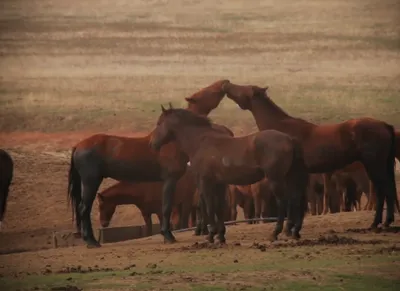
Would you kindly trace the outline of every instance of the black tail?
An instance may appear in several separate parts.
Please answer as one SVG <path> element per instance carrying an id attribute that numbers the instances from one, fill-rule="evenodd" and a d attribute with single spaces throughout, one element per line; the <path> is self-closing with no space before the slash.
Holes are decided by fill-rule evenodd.
<path id="1" fill-rule="evenodd" d="M 301 202 L 302 206 L 304 209 L 304 213 L 308 213 L 308 206 L 307 189 L 309 182 L 309 175 L 308 170 L 305 163 L 303 147 L 299 140 L 295 138 L 293 138 L 294 143 L 293 156 L 293 162 L 292 164 L 293 166 L 291 170 L 293 172 L 292 175 L 294 174 L 298 176 L 300 181 L 298 181 L 299 183 L 298 187 L 302 188 L 304 193 L 302 193 Z"/>
<path id="2" fill-rule="evenodd" d="M 79 206 L 81 202 L 81 179 L 79 174 L 75 167 L 73 158 L 76 148 L 72 148 L 72 149 L 68 179 L 68 199 L 70 204 L 72 208 L 72 218 L 73 222 L 75 216 L 76 228 L 79 233 L 81 229 L 81 220 L 79 212 Z"/>
<path id="3" fill-rule="evenodd" d="M 389 175 L 389 178 L 392 182 L 392 191 L 394 191 L 394 202 L 398 212 L 400 213 L 400 207 L 397 194 L 395 175 L 396 155 L 396 135 L 395 130 L 393 126 L 389 124 L 386 124 L 386 126 L 391 135 L 391 142 L 390 149 L 387 162 L 387 171 Z"/>

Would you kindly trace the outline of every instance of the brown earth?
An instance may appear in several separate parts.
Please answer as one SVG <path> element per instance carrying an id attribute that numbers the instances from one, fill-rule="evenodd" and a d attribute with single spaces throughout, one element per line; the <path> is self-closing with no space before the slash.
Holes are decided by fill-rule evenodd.
<path id="1" fill-rule="evenodd" d="M 399 2 L 395 0 L 305 1 L 257 2 L 258 4 L 237 0 L 226 3 L 222 1 L 99 1 L 95 0 L 77 1 L 20 0 L 2 2 L 0 13 L 0 147 L 9 151 L 15 160 L 15 175 L 9 199 L 8 209 L 0 236 L 0 275 L 20 275 L 28 273 L 56 272 L 70 267 L 122 269 L 133 263 L 144 268 L 149 264 L 178 266 L 187 254 L 203 256 L 212 263 L 222 259 L 256 261 L 262 252 L 273 246 L 265 240 L 273 225 L 237 225 L 228 228 L 228 246 L 216 251 L 191 233 L 177 234 L 178 244 L 164 246 L 160 236 L 114 244 L 105 244 L 101 249 L 89 250 L 82 246 L 52 249 L 52 231 L 72 232 L 71 212 L 67 204 L 67 176 L 71 145 L 93 133 L 106 132 L 129 136 L 142 135 L 152 130 L 161 103 L 172 101 L 178 106 L 184 106 L 183 98 L 218 79 L 227 78 L 235 82 L 270 86 L 272 98 L 290 114 L 318 123 L 337 122 L 354 117 L 369 116 L 400 126 L 399 102 Z M 340 252 L 366 252 L 365 245 L 369 245 L 368 254 L 398 250 L 390 247 L 399 242 L 398 233 L 371 233 L 364 230 L 372 222 L 373 212 L 363 212 L 307 217 L 302 234 L 305 244 L 322 246 L 328 258 Z M 230 101 L 226 99 L 210 116 L 216 121 L 229 127 L 238 135 L 257 130 L 253 118 Z M 143 224 L 143 220 L 134 206 L 123 206 L 118 208 L 111 226 Z M 263 277 L 265 273 L 248 273 L 235 279 L 241 284 L 252 276 Z M 96 201 L 91 216 L 96 229 L 99 225 Z M 170 275 L 168 279 L 180 282 L 199 279 Z M 291 245 L 304 258 L 304 246 Z M 105 180 L 101 190 L 115 181 Z M 203 257 L 192 262 L 203 264 Z M 395 226 L 400 227 L 397 213 Z M 271 280 L 280 277 L 273 272 Z M 229 283 L 233 278 L 221 278 Z M 283 257 L 276 257 L 278 264 Z"/>
<path id="2" fill-rule="evenodd" d="M 118 268 L 129 264 L 131 258 L 139 256 L 143 262 L 150 262 L 174 252 L 189 251 L 210 246 L 203 244 L 204 239 L 193 237 L 191 232 L 178 234 L 179 243 L 171 246 L 162 245 L 162 236 L 158 235 L 148 238 L 114 244 L 104 244 L 102 248 L 97 250 L 89 250 L 83 246 L 53 249 L 52 242 L 52 231 L 72 232 L 71 213 L 66 200 L 67 174 L 69 163 L 69 148 L 81 138 L 90 134 L 86 132 L 70 134 L 50 134 L 30 133 L 1 135 L 2 139 L 15 160 L 15 176 L 10 195 L 7 214 L 0 237 L 0 274 L 40 273 L 50 269 L 57 272 L 68 266 L 74 266 L 108 268 Z M 306 244 L 323 244 L 323 241 L 318 242 L 318 236 L 337 233 L 356 239 L 360 237 L 365 240 L 384 239 L 391 241 L 398 241 L 398 234 L 376 234 L 365 231 L 373 217 L 373 212 L 362 211 L 355 213 L 343 213 L 332 215 L 306 218 L 303 234 Z M 267 236 L 274 225 L 268 225 L 239 225 L 229 227 L 227 239 L 230 243 L 228 249 L 237 248 L 233 242 L 239 242 L 243 252 L 243 245 L 250 245 L 255 241 L 268 245 Z M 134 225 L 142 225 L 143 221 L 135 206 L 123 206 L 118 208 L 111 226 Z M 97 202 L 95 202 L 92 214 L 92 219 L 95 228 L 99 227 Z M 102 189 L 114 182 L 108 179 L 102 185 Z M 346 229 L 356 229 L 351 232 Z M 315 241 L 307 242 L 310 238 Z"/>

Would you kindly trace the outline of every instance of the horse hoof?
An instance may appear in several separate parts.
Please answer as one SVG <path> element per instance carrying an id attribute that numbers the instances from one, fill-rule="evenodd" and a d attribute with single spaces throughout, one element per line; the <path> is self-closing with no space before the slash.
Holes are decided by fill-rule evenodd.
<path id="1" fill-rule="evenodd" d="M 209 234 L 207 238 L 207 241 L 210 243 L 214 243 L 215 239 L 214 241 L 214 235 Z"/>
<path id="2" fill-rule="evenodd" d="M 194 236 L 200 236 L 201 234 L 201 230 L 196 229 L 194 233 Z"/>
<path id="3" fill-rule="evenodd" d="M 172 239 L 168 239 L 164 238 L 164 244 L 171 244 L 176 243 L 176 240 L 174 239 L 170 240 Z"/>
<path id="4" fill-rule="evenodd" d="M 209 235 L 209 232 L 207 231 L 203 231 L 202 230 L 201 235 L 206 236 L 204 235 Z"/>
<path id="5" fill-rule="evenodd" d="M 385 230 L 390 228 L 390 226 L 393 222 L 393 220 L 389 220 L 385 221 L 386 222 L 382 225 L 382 229 L 384 229 Z"/>
<path id="6" fill-rule="evenodd" d="M 278 239 L 277 235 L 273 234 L 271 236 L 270 234 L 269 241 L 272 242 L 273 242 L 277 240 Z"/>
<path id="7" fill-rule="evenodd" d="M 291 230 L 287 230 L 286 229 L 285 234 L 287 237 L 292 237 L 292 233 Z"/>
<path id="8" fill-rule="evenodd" d="M 99 248 L 101 247 L 100 243 L 96 242 L 89 242 L 91 243 L 87 243 L 87 248 L 90 249 Z"/>
<path id="9" fill-rule="evenodd" d="M 226 238 L 224 237 L 219 237 L 218 240 L 219 238 L 219 243 L 222 245 L 226 244 Z"/>
<path id="10" fill-rule="evenodd" d="M 73 235 L 74 238 L 82 238 L 82 236 L 80 232 L 74 232 Z"/>
<path id="11" fill-rule="evenodd" d="M 171 243 L 175 243 L 176 241 L 176 240 L 171 231 L 161 231 L 162 236 L 163 234 L 164 239 L 164 243 L 171 244 Z"/>
<path id="12" fill-rule="evenodd" d="M 293 239 L 298 240 L 302 237 L 301 236 L 299 233 L 293 233 L 292 236 Z"/>
<path id="13" fill-rule="evenodd" d="M 378 226 L 372 225 L 370 228 L 371 231 L 375 233 L 380 233 L 381 231 L 381 230 Z"/>

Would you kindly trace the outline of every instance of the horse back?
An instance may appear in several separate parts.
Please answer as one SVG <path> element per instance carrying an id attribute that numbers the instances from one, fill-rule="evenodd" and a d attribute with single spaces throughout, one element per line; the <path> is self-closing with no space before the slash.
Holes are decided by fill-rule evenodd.
<path id="1" fill-rule="evenodd" d="M 150 148 L 149 144 L 150 138 L 149 136 L 135 138 L 116 136 L 104 134 L 96 134 L 80 142 L 75 146 L 74 157 L 75 161 L 80 160 L 74 164 L 79 165 L 85 164 L 84 168 L 93 170 L 95 166 L 97 171 L 101 171 L 101 175 L 119 180 L 138 181 L 154 181 L 161 180 L 161 168 L 158 154 Z"/>

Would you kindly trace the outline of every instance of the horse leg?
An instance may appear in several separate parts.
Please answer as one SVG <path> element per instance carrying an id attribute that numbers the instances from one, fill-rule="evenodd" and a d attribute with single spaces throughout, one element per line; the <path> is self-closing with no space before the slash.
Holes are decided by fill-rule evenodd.
<path id="1" fill-rule="evenodd" d="M 226 209 L 226 194 L 225 196 L 226 189 L 226 185 L 222 184 L 215 187 L 215 191 L 214 193 L 216 200 L 216 209 L 215 207 L 217 220 L 218 230 L 218 239 L 221 244 L 225 244 L 226 242 L 225 234 L 226 232 L 226 228 L 224 222 L 224 213 Z"/>
<path id="2" fill-rule="evenodd" d="M 253 193 L 254 201 L 255 214 L 255 218 L 259 219 L 261 216 L 261 207 L 262 201 L 260 191 L 256 191 L 256 193 Z M 259 223 L 258 221 L 254 221 L 255 224 Z"/>
<path id="3" fill-rule="evenodd" d="M 196 236 L 200 236 L 202 231 L 202 218 L 203 220 L 202 214 L 202 210 L 200 205 L 201 201 L 199 199 L 199 202 L 196 208 L 196 221 L 195 219 L 196 228 L 194 234 Z M 193 220 L 193 215 L 192 218 Z"/>
<path id="4" fill-rule="evenodd" d="M 191 214 L 191 209 L 192 201 L 185 201 L 181 203 L 180 228 L 184 229 L 189 227 L 189 218 Z"/>
<path id="5" fill-rule="evenodd" d="M 93 202 L 96 196 L 99 187 L 102 181 L 102 178 L 96 177 L 87 178 L 82 177 L 82 186 L 83 184 L 82 198 L 81 202 L 79 206 L 79 210 L 80 216 L 82 220 L 83 240 L 87 243 L 87 247 L 90 248 L 101 247 L 100 243 L 95 239 L 93 232 L 91 220 L 91 213 Z"/>
<path id="6" fill-rule="evenodd" d="M 207 240 L 211 243 L 215 242 L 214 241 L 214 236 L 215 236 L 217 232 L 217 228 L 215 218 L 215 197 L 213 197 L 215 186 L 212 182 L 207 181 L 204 179 L 200 179 L 199 183 L 199 187 L 200 197 L 203 197 L 205 203 L 207 215 L 207 218 L 210 225 L 209 232 Z"/>
<path id="7" fill-rule="evenodd" d="M 390 181 L 390 177 L 385 173 L 380 172 L 378 167 L 374 164 L 370 167 L 366 162 L 364 165 L 369 177 L 373 184 L 376 194 L 376 207 L 375 216 L 372 224 L 371 225 L 371 230 L 377 230 L 380 223 L 382 223 L 383 210 L 385 198 L 387 199 L 387 215 L 384 227 L 388 227 L 394 220 L 394 198 L 391 192 L 393 192 L 393 187 L 391 184 L 395 181 Z"/>
<path id="8" fill-rule="evenodd" d="M 194 227 L 198 224 L 196 223 L 197 221 L 197 209 L 194 208 L 192 204 L 191 209 L 190 216 L 190 220 L 191 222 L 190 227 Z"/>
<path id="9" fill-rule="evenodd" d="M 310 186 L 308 190 L 308 197 L 310 205 L 310 211 L 311 215 L 317 215 L 317 194 L 315 190 Z"/>
<path id="10" fill-rule="evenodd" d="M 231 221 L 235 221 L 237 218 L 237 206 L 238 202 L 237 201 L 237 197 L 236 193 L 237 189 L 235 187 L 227 186 L 229 187 L 231 203 L 230 206 L 230 219 Z"/>
<path id="11" fill-rule="evenodd" d="M 203 198 L 205 197 L 200 195 L 200 200 L 201 204 L 200 205 L 201 219 L 200 230 L 201 230 L 200 234 L 203 235 L 207 235 L 209 234 L 208 227 L 208 222 L 207 205 L 205 199 Z"/>
<path id="12" fill-rule="evenodd" d="M 338 201 L 337 202 L 338 198 L 334 190 L 334 185 L 333 185 L 331 177 L 332 177 L 332 173 L 328 173 L 324 173 L 323 175 L 324 187 L 324 202 L 322 214 L 324 214 L 324 215 L 328 213 L 330 208 L 331 213 L 334 213 L 339 212 L 340 208 Z"/>
<path id="13" fill-rule="evenodd" d="M 290 200 L 292 199 L 287 199 L 287 206 L 286 204 L 287 211 L 286 209 L 287 218 L 285 230 L 285 233 L 287 237 L 291 237 L 292 235 L 292 230 L 295 224 L 293 218 L 294 220 L 294 215 L 293 215 L 296 211 L 297 204 L 293 203 L 294 202 Z"/>
<path id="14" fill-rule="evenodd" d="M 282 232 L 284 224 L 284 221 L 286 213 L 286 200 L 284 196 L 284 191 L 283 186 L 284 186 L 282 182 L 273 182 L 270 179 L 271 183 L 271 188 L 272 188 L 275 195 L 278 208 L 278 217 L 275 229 L 274 230 L 270 236 L 270 241 L 274 241 L 278 239 L 278 235 Z"/>
<path id="15" fill-rule="evenodd" d="M 171 215 L 172 211 L 173 197 L 175 192 L 177 180 L 179 180 L 174 177 L 170 177 L 164 180 L 163 188 L 162 210 L 163 214 L 161 233 L 164 238 L 164 243 L 173 243 L 177 241 L 171 231 Z"/>
<path id="16" fill-rule="evenodd" d="M 266 199 L 268 197 L 264 197 L 262 200 L 261 210 L 261 214 L 262 218 L 266 218 L 270 217 L 269 207 L 268 207 L 269 205 Z M 268 222 L 267 220 L 263 220 L 263 223 L 267 223 Z"/>
<path id="17" fill-rule="evenodd" d="M 146 229 L 145 234 L 146 238 L 148 236 L 151 236 L 153 234 L 152 229 L 152 222 L 151 213 L 147 212 L 141 211 L 143 218 L 145 222 Z"/>

